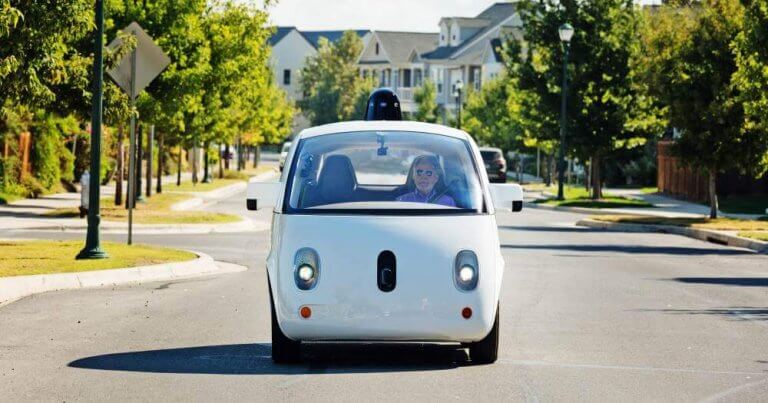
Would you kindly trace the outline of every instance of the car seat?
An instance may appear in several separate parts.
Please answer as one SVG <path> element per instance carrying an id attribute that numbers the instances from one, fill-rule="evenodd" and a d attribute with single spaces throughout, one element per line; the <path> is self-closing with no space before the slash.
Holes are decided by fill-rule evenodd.
<path id="1" fill-rule="evenodd" d="M 327 157 L 324 162 L 318 178 L 317 185 L 312 191 L 307 200 L 307 205 L 312 206 L 353 201 L 355 191 L 357 187 L 356 177 L 354 169 L 350 159 L 344 155 L 332 155 Z"/>

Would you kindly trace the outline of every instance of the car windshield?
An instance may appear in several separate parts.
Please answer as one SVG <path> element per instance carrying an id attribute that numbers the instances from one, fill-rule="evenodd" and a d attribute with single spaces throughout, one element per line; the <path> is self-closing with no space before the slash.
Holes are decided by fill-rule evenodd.
<path id="1" fill-rule="evenodd" d="M 501 159 L 501 154 L 499 151 L 489 150 L 481 150 L 481 154 L 484 161 L 490 161 L 494 160 Z"/>
<path id="2" fill-rule="evenodd" d="M 415 213 L 480 213 L 483 208 L 483 196 L 477 172 L 469 143 L 461 139 L 435 134 L 411 132 L 353 132 L 317 136 L 300 141 L 288 180 L 287 203 L 287 212 L 326 213 L 331 210 L 378 212 L 410 210 Z"/>

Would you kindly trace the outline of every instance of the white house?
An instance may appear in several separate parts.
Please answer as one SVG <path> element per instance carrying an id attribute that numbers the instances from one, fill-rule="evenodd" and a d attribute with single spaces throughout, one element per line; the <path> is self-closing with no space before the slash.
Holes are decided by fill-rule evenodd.
<path id="1" fill-rule="evenodd" d="M 517 3 L 496 3 L 475 17 L 444 17 L 440 22 L 439 47 L 421 55 L 428 67 L 430 77 L 436 82 L 438 89 L 438 104 L 453 108 L 457 107 L 454 95 L 456 81 L 461 80 L 465 85 L 480 89 L 482 83 L 493 78 L 501 72 L 503 66 L 500 54 L 501 40 L 509 36 L 522 38 L 522 22 L 517 12 Z"/>
<path id="2" fill-rule="evenodd" d="M 481 88 L 482 84 L 498 75 L 504 69 L 500 53 L 503 38 L 507 37 L 522 38 L 522 24 L 515 2 L 502 2 L 494 4 L 474 17 L 443 17 L 439 23 L 439 33 L 377 31 L 356 31 L 364 42 L 364 48 L 358 60 L 361 75 L 377 77 L 380 85 L 393 88 L 398 94 L 405 112 L 414 112 L 417 107 L 413 100 L 413 91 L 422 85 L 426 78 L 431 78 L 436 84 L 438 105 L 446 109 L 456 109 L 455 85 L 460 79 L 465 87 Z M 293 27 L 280 27 L 269 41 L 273 48 L 272 59 L 276 82 L 295 100 L 301 100 L 299 75 L 307 57 L 315 55 L 322 36 L 333 42 L 339 39 L 345 31 L 300 31 Z"/>
<path id="3" fill-rule="evenodd" d="M 367 45 L 364 49 L 358 61 L 361 73 L 365 77 L 371 76 L 379 79 L 379 85 L 394 88 L 398 94 L 403 111 L 412 112 L 416 110 L 416 106 L 413 100 L 413 89 L 421 86 L 427 70 L 426 65 L 422 59 L 421 54 L 430 51 L 436 47 L 438 42 L 438 35 L 434 33 L 375 31 Z"/>
<path id="4" fill-rule="evenodd" d="M 321 38 L 334 42 L 341 38 L 345 31 L 300 31 L 295 27 L 278 27 L 276 31 L 268 41 L 272 48 L 271 63 L 275 80 L 280 87 L 287 93 L 290 99 L 297 101 L 303 98 L 300 82 L 300 74 L 308 58 L 316 55 L 319 47 Z M 298 131 L 309 126 L 308 120 L 302 115 L 297 115 L 294 124 L 294 131 Z M 356 32 L 363 40 L 366 45 L 371 36 L 371 31 L 357 30 Z"/>

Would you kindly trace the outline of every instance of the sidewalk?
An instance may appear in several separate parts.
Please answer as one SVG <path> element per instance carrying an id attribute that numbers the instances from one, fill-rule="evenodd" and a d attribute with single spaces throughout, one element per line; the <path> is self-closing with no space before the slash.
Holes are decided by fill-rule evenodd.
<path id="1" fill-rule="evenodd" d="M 651 208 L 644 207 L 622 208 L 605 208 L 561 207 L 549 206 L 542 204 L 529 203 L 528 207 L 550 209 L 589 214 L 609 214 L 642 215 L 672 218 L 697 218 L 709 216 L 710 210 L 708 206 L 689 202 L 657 194 L 647 194 L 638 189 L 618 189 L 604 188 L 604 194 L 642 200 L 655 206 Z M 734 214 L 718 211 L 718 217 L 746 219 L 757 219 L 762 215 L 740 214 Z M 554 195 L 546 192 L 526 192 L 525 197 L 527 202 L 543 198 L 555 197 Z"/>
<path id="2" fill-rule="evenodd" d="M 643 200 L 657 207 L 653 208 L 621 209 L 623 211 L 629 211 L 630 214 L 636 214 L 653 215 L 669 217 L 694 217 L 709 216 L 710 211 L 709 207 L 701 204 L 693 203 L 657 194 L 648 194 L 642 193 L 640 189 L 605 189 L 604 192 L 623 197 Z M 735 214 L 718 211 L 718 216 L 722 217 L 746 219 L 755 219 L 761 217 L 761 215 L 749 214 Z"/>
<path id="3" fill-rule="evenodd" d="M 23 199 L 4 205 L 0 205 L 0 230 L 43 230 L 66 231 L 83 231 L 87 229 L 87 220 L 76 218 L 57 218 L 45 216 L 48 212 L 61 208 L 77 208 L 80 204 L 80 193 L 59 193 L 41 197 L 37 199 Z M 244 216 L 242 221 L 229 224 L 134 224 L 134 233 L 154 234 L 163 233 L 201 233 L 255 231 L 267 229 L 268 225 L 248 219 Z M 173 209 L 184 210 L 191 210 L 205 207 L 232 196 L 246 188 L 246 181 L 206 192 L 189 193 L 191 198 L 180 203 Z M 127 223 L 119 222 L 102 221 L 99 228 L 106 233 L 123 233 L 127 231 Z M 115 191 L 115 185 L 113 181 L 108 185 L 101 187 L 101 196 L 106 197 L 113 196 Z M 176 182 L 176 175 L 163 176 L 163 183 L 171 184 Z M 263 180 L 276 173 L 269 172 L 258 176 L 264 175 Z M 181 180 L 189 179 L 192 174 L 184 173 Z"/>

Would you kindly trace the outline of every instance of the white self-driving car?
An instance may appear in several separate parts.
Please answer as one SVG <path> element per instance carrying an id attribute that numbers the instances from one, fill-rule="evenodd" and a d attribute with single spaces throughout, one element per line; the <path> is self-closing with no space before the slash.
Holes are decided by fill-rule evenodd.
<path id="1" fill-rule="evenodd" d="M 500 209 L 518 211 L 522 208 L 523 190 L 515 184 L 490 185 L 479 149 L 468 133 L 439 125 L 399 121 L 358 121 L 332 124 L 303 130 L 294 140 L 279 183 L 250 182 L 247 194 L 249 209 L 274 207 L 270 253 L 266 261 L 272 312 L 272 352 L 275 363 L 299 360 L 301 342 L 334 341 L 390 341 L 455 342 L 468 347 L 471 361 L 489 364 L 497 359 L 499 336 L 499 298 L 504 268 L 494 212 Z"/>

